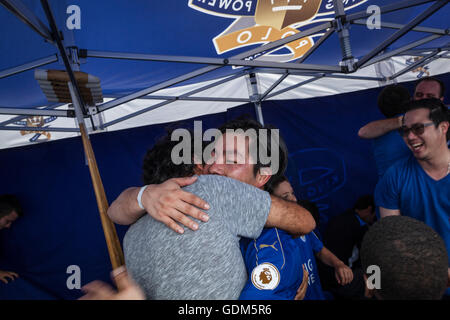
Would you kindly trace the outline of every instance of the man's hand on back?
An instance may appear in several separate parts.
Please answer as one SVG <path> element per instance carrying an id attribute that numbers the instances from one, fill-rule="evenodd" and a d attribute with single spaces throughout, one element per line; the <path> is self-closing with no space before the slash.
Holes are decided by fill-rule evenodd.
<path id="1" fill-rule="evenodd" d="M 209 205 L 203 200 L 191 193 L 185 191 L 180 188 L 191 184 L 198 180 L 196 176 L 184 178 L 172 178 L 159 185 L 149 185 L 145 190 L 142 196 L 142 204 L 149 215 L 156 220 L 161 222 L 173 230 L 182 234 L 184 230 L 177 222 L 193 230 L 198 230 L 198 224 L 186 216 L 189 216 L 205 222 L 209 220 L 209 216 L 198 208 L 205 210 L 209 209 Z"/>

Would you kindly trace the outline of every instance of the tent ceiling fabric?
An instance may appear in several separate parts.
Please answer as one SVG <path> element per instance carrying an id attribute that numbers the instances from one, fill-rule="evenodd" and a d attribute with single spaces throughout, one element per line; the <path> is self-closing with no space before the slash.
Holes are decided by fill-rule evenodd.
<path id="1" fill-rule="evenodd" d="M 450 72 L 448 25 L 449 1 L 423 1 L 343 0 L 347 20 L 334 19 L 334 4 L 332 0 L 290 1 L 290 5 L 303 5 L 301 10 L 280 10 L 288 4 L 286 0 L 273 1 L 257 0 L 122 1 L 54 0 L 49 2 L 58 27 L 62 34 L 74 70 L 88 73 L 99 78 L 105 99 L 98 107 L 101 113 L 91 110 L 94 123 L 104 127 L 101 132 L 175 121 L 212 113 L 217 113 L 251 101 L 247 81 L 248 73 L 256 73 L 259 98 L 274 100 L 311 98 L 361 90 L 385 85 L 389 83 L 410 81 L 428 75 L 435 75 Z M 64 70 L 57 48 L 11 13 L 7 8 L 26 8 L 25 21 L 28 16 L 35 25 L 50 29 L 40 2 L 36 0 L 0 0 L 0 21 L 3 26 L 0 30 L 0 149 L 75 136 L 77 127 L 73 118 L 62 117 L 50 111 L 27 119 L 27 109 L 69 110 L 69 105 L 52 105 L 46 98 L 34 77 L 34 67 Z M 368 8 L 375 5 L 384 10 L 380 17 L 380 29 L 368 29 L 378 20 Z M 355 63 L 368 65 L 350 73 L 340 72 L 342 65 Z M 115 107 L 115 99 L 135 93 L 142 96 Z M 287 42 L 283 47 L 266 49 L 271 43 Z M 243 67 L 230 67 L 248 57 L 252 58 L 242 61 Z M 341 49 L 341 43 L 350 43 L 346 51 Z M 377 57 L 374 48 L 385 48 Z M 340 65 L 344 54 L 350 58 Z M 116 58 L 100 58 L 102 53 Z M 264 43 L 265 51 L 259 54 Z M 308 57 L 301 61 L 306 52 Z"/>

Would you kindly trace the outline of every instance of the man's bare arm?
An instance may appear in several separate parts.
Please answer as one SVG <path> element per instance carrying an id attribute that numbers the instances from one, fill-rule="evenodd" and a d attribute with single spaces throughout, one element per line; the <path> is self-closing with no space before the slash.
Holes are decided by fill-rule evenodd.
<path id="1" fill-rule="evenodd" d="M 393 130 L 399 129 L 402 124 L 402 116 L 397 117 L 385 119 L 373 121 L 360 128 L 358 132 L 358 137 L 365 139 L 371 139 L 376 138 L 388 133 Z"/>
<path id="2" fill-rule="evenodd" d="M 107 213 L 109 217 L 114 223 L 122 225 L 130 225 L 136 221 L 145 214 L 145 210 L 142 210 L 139 206 L 137 202 L 137 196 L 141 187 L 130 187 L 123 191 L 116 200 L 115 199 L 108 209 Z"/>
<path id="3" fill-rule="evenodd" d="M 315 221 L 309 211 L 294 202 L 288 201 L 273 195 L 271 195 L 272 202 L 268 218 L 266 223 L 266 227 L 276 227 L 295 235 L 302 235 L 307 234 L 314 230 L 316 226 Z"/>
<path id="4" fill-rule="evenodd" d="M 320 251 L 316 253 L 316 257 L 323 263 L 334 268 L 335 272 L 335 276 L 337 281 L 340 285 L 345 285 L 349 283 L 353 280 L 353 273 L 351 269 L 342 261 L 337 257 L 329 250 L 324 246 Z"/>
<path id="5" fill-rule="evenodd" d="M 137 199 L 140 187 L 131 187 L 122 192 L 116 200 L 112 203 L 107 212 L 112 221 L 118 224 L 129 225 L 135 222 L 147 212 L 155 219 L 163 223 L 176 232 L 183 233 L 184 231 L 178 223 L 180 223 L 194 230 L 198 228 L 197 224 L 186 216 L 187 215 L 206 222 L 209 217 L 203 212 L 197 208 L 201 208 L 205 210 L 209 209 L 208 203 L 193 194 L 182 190 L 181 187 L 191 184 L 197 180 L 197 176 L 186 178 L 178 178 L 170 179 L 163 183 L 158 185 L 149 185 L 145 190 L 142 195 L 141 201 L 143 206 L 146 210 L 141 209 L 138 204 Z"/>
<path id="6" fill-rule="evenodd" d="M 400 210 L 396 209 L 395 210 L 383 208 L 384 207 L 379 207 L 380 211 L 380 217 L 383 218 L 389 216 L 397 216 L 401 215 Z"/>

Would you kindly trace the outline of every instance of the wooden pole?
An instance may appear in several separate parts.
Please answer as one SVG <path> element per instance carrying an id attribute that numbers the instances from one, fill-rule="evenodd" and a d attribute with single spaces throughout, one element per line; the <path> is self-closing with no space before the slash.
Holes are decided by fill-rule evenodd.
<path id="1" fill-rule="evenodd" d="M 102 225 L 113 270 L 121 266 L 125 265 L 123 253 L 114 224 L 107 215 L 108 204 L 102 181 L 99 172 L 92 146 L 84 123 L 79 123 L 80 130 L 84 149 L 88 163 L 91 177 L 93 184 Z"/>
<path id="2" fill-rule="evenodd" d="M 68 76 L 63 78 L 68 81 L 68 87 L 71 98 L 79 126 L 85 153 L 87 159 L 96 197 L 98 207 L 100 212 L 100 216 L 110 258 L 113 269 L 117 268 L 124 265 L 124 257 L 114 224 L 107 215 L 108 204 L 96 161 L 87 130 L 85 126 L 83 112 L 87 112 L 83 99 L 82 93 L 79 87 L 65 48 L 50 7 L 48 0 L 41 0 L 41 4 L 45 13 L 51 29 L 51 35 L 56 44 L 64 64 Z M 58 71 L 55 74 L 61 76 L 62 72 Z M 80 78 L 81 73 L 77 74 Z"/>

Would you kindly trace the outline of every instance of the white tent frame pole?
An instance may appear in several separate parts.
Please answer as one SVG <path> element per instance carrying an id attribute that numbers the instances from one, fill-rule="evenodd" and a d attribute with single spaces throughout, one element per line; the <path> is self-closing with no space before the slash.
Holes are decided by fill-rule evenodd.
<path id="1" fill-rule="evenodd" d="M 326 32 L 319 40 L 315 42 L 313 46 L 299 59 L 296 63 L 300 64 L 304 62 L 321 44 L 325 41 L 334 33 L 335 29 L 334 27 L 330 27 Z"/>
<path id="2" fill-rule="evenodd" d="M 262 111 L 262 105 L 261 101 L 256 101 L 255 103 L 254 101 L 255 107 L 255 111 L 258 123 L 259 122 L 263 127 L 264 125 L 264 119 Z"/>
<path id="3" fill-rule="evenodd" d="M 405 1 L 401 1 L 394 3 L 390 4 L 380 7 L 380 13 L 388 13 L 420 5 L 425 4 L 431 2 L 440 1 L 438 0 L 403 0 Z M 346 18 L 348 22 L 352 23 L 353 21 L 363 19 L 368 17 L 372 15 L 372 13 L 369 13 L 365 10 L 350 14 L 346 16 Z"/>
<path id="4" fill-rule="evenodd" d="M 402 53 L 402 55 L 421 56 L 422 56 L 425 54 L 427 54 L 433 51 L 440 50 L 443 52 L 448 51 L 450 51 L 450 47 L 449 47 L 445 46 L 447 47 L 437 48 L 430 48 L 416 49 L 408 50 Z"/>
<path id="5" fill-rule="evenodd" d="M 342 52 L 342 60 L 339 65 L 345 66 L 349 72 L 356 71 L 355 60 L 352 54 L 350 39 L 349 26 L 346 22 L 346 16 L 343 3 L 341 0 L 333 0 L 333 4 L 335 13 L 335 17 L 334 21 L 337 35 L 339 39 L 340 45 Z"/>
<path id="6" fill-rule="evenodd" d="M 100 112 L 113 108 L 141 97 L 155 92 L 177 84 L 196 77 L 210 72 L 222 67 L 220 66 L 208 66 L 197 70 L 171 79 L 160 83 L 159 84 L 133 93 L 116 99 L 109 102 L 98 105 L 97 107 Z"/>
<path id="7" fill-rule="evenodd" d="M 380 44 L 374 49 L 362 58 L 356 63 L 357 68 L 361 67 L 367 62 L 373 58 L 386 48 L 408 32 L 426 19 L 442 7 L 448 3 L 448 0 L 438 0 L 423 12 L 416 17 Z"/>
<path id="8" fill-rule="evenodd" d="M 192 63 L 194 64 L 205 64 L 219 66 L 234 66 L 255 67 L 278 68 L 289 68 L 295 70 L 304 70 L 338 72 L 342 71 L 341 67 L 312 64 L 284 63 L 274 62 L 270 62 L 259 60 L 245 60 L 229 58 L 188 57 L 182 56 L 156 55 L 141 54 L 95 51 L 87 51 L 87 57 L 94 58 L 124 59 L 131 60 L 155 61 L 162 62 Z"/>
<path id="9" fill-rule="evenodd" d="M 265 100 L 266 96 L 272 92 L 282 81 L 288 77 L 290 73 L 288 72 L 286 72 L 271 85 L 260 97 L 260 101 Z"/>
<path id="10" fill-rule="evenodd" d="M 18 66 L 4 70 L 0 71 L 0 79 L 4 78 L 23 72 L 39 67 L 45 65 L 59 61 L 58 60 L 58 58 L 56 54 L 43 58 Z"/>
<path id="11" fill-rule="evenodd" d="M 255 72 L 267 73 L 276 74 L 285 74 L 299 76 L 311 76 L 309 77 L 319 76 L 332 78 L 347 79 L 356 80 L 379 81 L 383 81 L 383 78 L 379 77 L 358 76 L 354 76 L 350 74 L 338 74 L 316 73 L 312 73 L 298 72 L 286 70 L 261 69 L 256 69 Z"/>
<path id="12" fill-rule="evenodd" d="M 60 37 L 59 33 L 54 17 L 47 0 L 41 0 L 41 4 L 43 8 L 50 26 L 52 38 L 55 42 L 63 62 L 71 83 L 73 87 L 76 99 L 73 103 L 78 103 L 83 113 L 87 113 L 87 109 L 81 95 L 80 90 L 76 81 L 72 68 L 71 64 L 67 55 L 66 49 Z"/>
<path id="13" fill-rule="evenodd" d="M 320 79 L 325 76 L 325 74 L 321 74 L 309 79 L 291 86 L 266 96 L 265 100 L 269 99 L 270 98 L 283 93 L 289 91 L 293 89 Z"/>
<path id="14" fill-rule="evenodd" d="M 40 35 L 48 41 L 48 42 L 53 43 L 53 39 L 50 31 L 46 25 L 31 11 L 19 0 L 0 0 L 0 4 L 1 4 L 18 18 Z"/>
<path id="15" fill-rule="evenodd" d="M 243 76 L 249 72 L 245 70 L 246 71 L 241 71 L 233 75 L 197 89 L 195 89 L 180 96 L 178 99 L 166 101 L 160 103 L 138 111 L 128 115 L 109 122 L 104 124 L 103 123 L 103 127 L 107 127 L 129 119 L 144 113 L 148 112 L 166 105 L 185 97 L 204 91 L 208 89 L 230 81 Z"/>
<path id="16" fill-rule="evenodd" d="M 0 114 L 9 115 L 16 115 L 37 116 L 47 116 L 68 117 L 72 117 L 70 113 L 70 111 L 59 110 L 55 110 L 33 109 L 26 109 L 8 108 L 0 107 Z"/>
<path id="17" fill-rule="evenodd" d="M 198 69 L 188 73 L 163 82 L 159 84 L 136 92 L 103 104 L 98 106 L 99 110 L 103 111 L 138 98 L 142 96 L 147 95 L 179 83 L 210 72 L 223 67 L 222 65 L 218 66 L 209 66 Z M 229 59 L 243 59 L 249 56 L 276 48 L 288 43 L 319 32 L 332 26 L 330 22 L 326 22 L 310 29 L 304 31 L 270 43 L 266 44 L 262 46 L 235 56 Z"/>
<path id="18" fill-rule="evenodd" d="M 258 84 L 256 75 L 254 72 L 250 72 L 245 78 L 246 78 L 247 86 L 249 97 L 250 102 L 254 103 L 255 112 L 257 120 L 263 127 L 264 125 L 264 118 L 262 113 L 261 102 L 260 94 L 258 88 Z"/>
<path id="19" fill-rule="evenodd" d="M 444 35 L 448 35 L 448 31 L 444 29 L 433 28 L 427 27 L 417 26 L 413 28 L 412 27 L 411 31 L 427 33 L 433 34 Z M 390 29 L 400 29 L 404 27 L 406 25 L 402 24 L 398 24 L 384 21 L 380 21 L 380 26 L 381 28 Z M 352 24 L 361 25 L 366 25 L 368 21 L 361 19 L 357 20 L 352 21 Z"/>
<path id="20" fill-rule="evenodd" d="M 249 99 L 239 98 L 231 98 L 209 97 L 190 97 L 174 96 L 154 95 L 147 95 L 149 96 L 144 96 L 138 99 L 149 100 L 169 100 L 176 101 L 174 100 L 193 101 L 203 101 L 224 102 L 241 102 L 245 103 L 250 101 Z M 111 98 L 116 98 L 121 96 L 122 95 L 110 94 L 105 94 L 104 97 Z"/>
<path id="21" fill-rule="evenodd" d="M 14 126 L 0 126 L 0 130 L 11 131 L 25 131 L 54 132 L 73 132 L 78 133 L 80 132 L 79 128 L 68 128 L 48 127 L 34 127 Z"/>
<path id="22" fill-rule="evenodd" d="M 2 122 L 0 122 L 0 126 L 5 126 L 12 123 L 19 121 L 23 121 L 21 120 L 28 118 L 25 116 L 18 116 Z M 53 110 L 65 104 L 62 103 L 57 103 L 43 108 L 40 110 Z"/>
<path id="23" fill-rule="evenodd" d="M 408 50 L 412 49 L 416 47 L 432 41 L 441 37 L 443 36 L 434 34 L 408 44 L 385 54 L 381 54 L 375 57 L 362 66 L 362 67 L 366 67 L 381 61 L 390 57 L 398 55 Z"/>
<path id="24" fill-rule="evenodd" d="M 222 79 L 215 81 L 212 83 L 201 87 L 190 91 L 178 97 L 180 99 L 202 92 L 209 89 L 223 84 L 246 75 L 248 72 L 248 70 L 240 70 L 234 74 L 226 77 Z"/>

